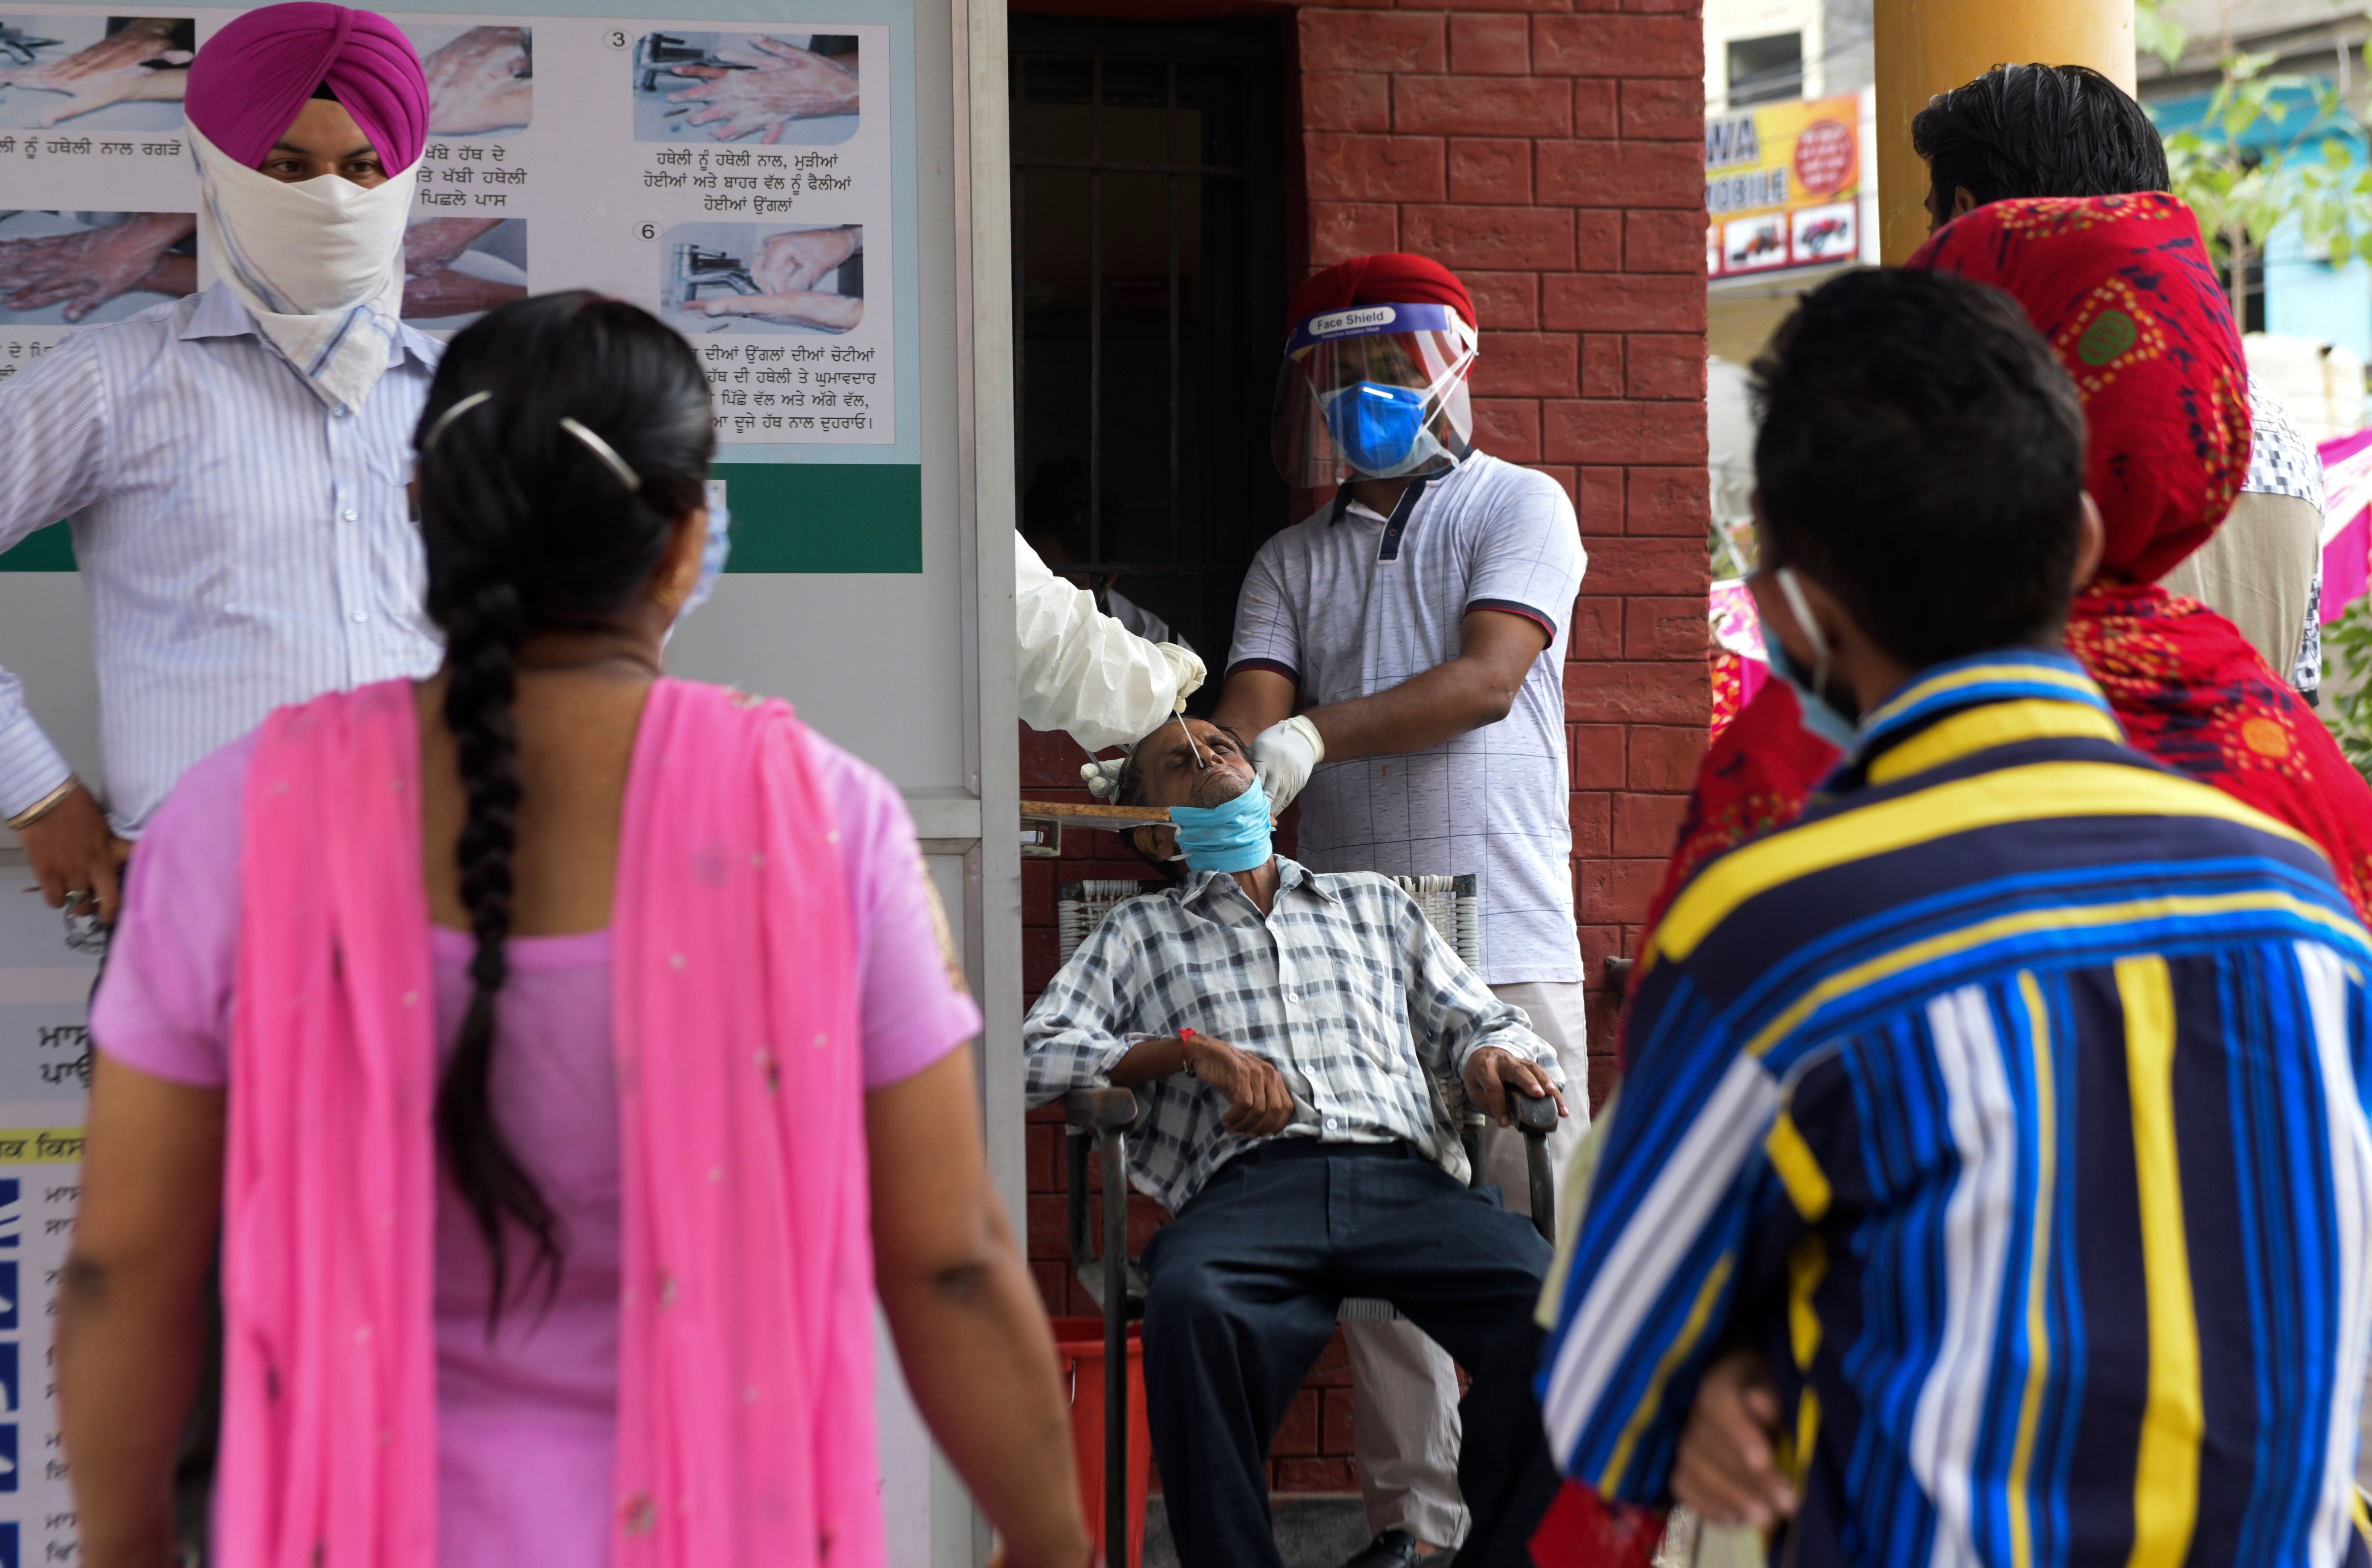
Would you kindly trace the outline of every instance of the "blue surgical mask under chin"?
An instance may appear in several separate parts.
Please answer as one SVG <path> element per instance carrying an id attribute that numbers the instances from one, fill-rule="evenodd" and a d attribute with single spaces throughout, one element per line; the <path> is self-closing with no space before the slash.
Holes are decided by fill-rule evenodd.
<path id="1" fill-rule="evenodd" d="M 1172 807 L 1170 815 L 1179 846 L 1189 867 L 1196 871 L 1238 872 L 1254 869 L 1267 862 L 1273 854 L 1271 810 L 1265 790 L 1256 776 L 1246 790 L 1235 798 L 1215 807 Z"/>
<path id="2" fill-rule="evenodd" d="M 1448 455 L 1431 431 L 1425 415 L 1430 398 L 1425 390 L 1363 380 L 1322 396 L 1320 401 L 1327 425 L 1339 456 L 1356 471 L 1368 477 L 1391 478 L 1416 471 Z"/>
<path id="3" fill-rule="evenodd" d="M 1841 751 L 1851 751 L 1857 733 L 1857 724 L 1812 690 L 1810 673 L 1805 670 L 1774 635 L 1765 637 L 1770 672 L 1796 694 L 1804 727 Z"/>
<path id="4" fill-rule="evenodd" d="M 1823 695 L 1821 677 L 1825 672 L 1805 669 L 1776 635 L 1766 630 L 1763 639 L 1771 672 L 1796 694 L 1804 727 L 1843 752 L 1851 753 L 1858 732 L 1858 716 L 1846 714 Z M 1777 579 L 1799 624 L 1820 645 L 1825 637 L 1788 566 L 1777 570 Z"/>

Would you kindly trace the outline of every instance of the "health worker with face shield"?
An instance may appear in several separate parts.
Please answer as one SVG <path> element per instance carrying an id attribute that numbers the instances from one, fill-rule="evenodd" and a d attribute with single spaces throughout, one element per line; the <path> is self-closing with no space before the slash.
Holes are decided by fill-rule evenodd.
<path id="1" fill-rule="evenodd" d="M 92 611 L 106 776 L 98 786 L 77 779 L 32 716 L 17 679 L 0 668 L 0 816 L 18 835 L 50 902 L 113 919 L 129 845 L 185 769 L 282 706 L 331 691 L 436 669 L 439 645 L 422 611 L 422 548 L 406 501 L 413 436 L 440 345 L 400 322 L 403 237 L 430 107 L 419 55 L 394 24 L 372 13 L 306 0 L 238 15 L 204 41 L 187 71 L 188 139 L 199 177 L 200 261 L 215 280 L 199 294 L 74 334 L 0 388 L 0 549 L 66 517 Z M 28 650 L 0 643 L 0 657 L 21 661 Z"/>
<path id="2" fill-rule="evenodd" d="M 1389 253 L 1345 261 L 1312 276 L 1294 296 L 1272 431 L 1274 457 L 1288 484 L 1337 490 L 1327 506 L 1263 544 L 1244 583 L 1216 722 L 1252 738 L 1252 761 L 1274 808 L 1300 800 L 1299 856 L 1315 870 L 1477 877 L 1482 980 L 1555 1050 L 1568 1084 L 1587 1084 L 1582 970 L 1573 904 L 1568 783 L 1561 664 L 1585 562 L 1573 505 L 1554 479 L 1473 449 L 1469 380 L 1480 350 L 1474 305 L 1459 278 L 1426 257 Z M 1360 1568 L 1397 1568 L 1460 1541 L 1470 1523 L 1456 1483 L 1458 1386 L 1449 1357 L 1407 1322 L 1348 1324 L 1355 1400 L 1355 1450 L 1375 1542 L 1351 1561 Z M 1519 1135 L 1494 1125 L 1486 1134 L 1486 1169 L 1519 1213 L 1529 1209 Z M 1586 1098 L 1577 1092 L 1550 1146 L 1560 1172 L 1587 1121 Z"/>

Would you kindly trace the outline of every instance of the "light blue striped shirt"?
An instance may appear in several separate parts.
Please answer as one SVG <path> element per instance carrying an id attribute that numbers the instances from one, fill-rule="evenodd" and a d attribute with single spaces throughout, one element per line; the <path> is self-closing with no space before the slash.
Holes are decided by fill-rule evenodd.
<path id="1" fill-rule="evenodd" d="M 79 569 L 92 606 L 108 814 L 116 831 L 133 837 L 189 765 L 251 728 L 273 709 L 334 690 L 434 670 L 440 645 L 422 610 L 424 562 L 404 494 L 412 465 L 412 437 L 442 345 L 408 326 L 400 330 L 397 358 L 357 411 L 330 410 L 258 331 L 244 307 L 220 285 L 199 295 L 68 337 L 29 368 L 0 384 L 0 551 L 58 518 L 70 517 Z M 24 810 L 64 782 L 71 770 L 27 710 L 17 679 L 0 668 L 0 816 Z"/>

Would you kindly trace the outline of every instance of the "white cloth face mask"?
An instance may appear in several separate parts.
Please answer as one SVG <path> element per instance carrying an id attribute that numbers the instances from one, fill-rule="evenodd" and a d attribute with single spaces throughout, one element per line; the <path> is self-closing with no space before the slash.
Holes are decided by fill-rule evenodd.
<path id="1" fill-rule="evenodd" d="M 191 126 L 186 130 L 199 170 L 201 258 L 248 308 L 262 331 L 327 403 L 357 409 L 391 360 L 404 276 L 402 244 L 417 183 L 409 169 L 371 189 L 333 174 L 289 184 L 238 163 Z"/>

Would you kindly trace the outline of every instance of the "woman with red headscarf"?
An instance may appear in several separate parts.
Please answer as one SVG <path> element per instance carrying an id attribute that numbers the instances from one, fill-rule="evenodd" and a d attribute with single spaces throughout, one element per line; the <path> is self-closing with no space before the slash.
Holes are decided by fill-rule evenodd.
<path id="1" fill-rule="evenodd" d="M 2248 465 L 2250 425 L 2242 347 L 2193 216 L 2180 201 L 2159 192 L 2086 198 L 2002 201 L 1975 210 L 1935 234 L 1907 265 L 1952 273 L 2002 288 L 2018 301 L 2076 381 L 2087 421 L 2087 482 L 2108 532 L 2100 575 L 2073 604 L 2066 642 L 2108 697 L 2134 747 L 2306 833 L 2322 851 L 2360 917 L 2372 918 L 2372 792 L 2317 719 L 2225 617 L 2155 585 L 2212 534 L 2228 511 Z M 1823 701 L 1807 702 L 1783 679 L 1770 682 L 1715 742 L 1701 768 L 1680 835 L 1647 917 L 1650 930 L 1688 878 L 1723 851 L 1795 819 L 1849 733 Z M 1950 584 L 1903 585 L 1904 592 L 1951 592 Z"/>

